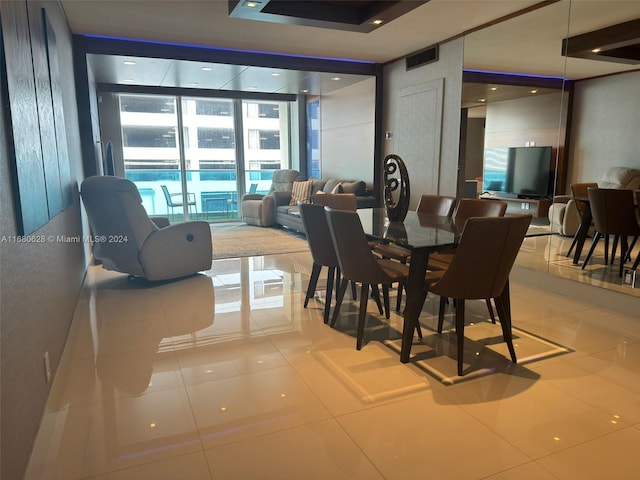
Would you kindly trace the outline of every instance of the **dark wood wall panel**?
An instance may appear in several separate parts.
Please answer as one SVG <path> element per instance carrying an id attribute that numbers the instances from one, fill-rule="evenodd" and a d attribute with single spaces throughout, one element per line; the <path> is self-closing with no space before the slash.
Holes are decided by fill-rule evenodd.
<path id="1" fill-rule="evenodd" d="M 49 218 L 44 170 L 39 130 L 38 113 L 27 10 L 25 2 L 7 2 L 3 4 L 2 26 L 6 63 L 8 96 L 10 111 L 9 123 L 11 130 L 9 145 L 10 154 L 14 157 L 13 170 L 19 234 L 27 234 L 33 232 L 48 222 Z"/>
<path id="2" fill-rule="evenodd" d="M 13 161 L 12 166 L 14 193 L 16 199 L 18 231 L 22 235 L 28 235 L 41 227 L 71 204 L 73 199 L 60 83 L 60 79 L 54 31 L 47 19 L 45 12 L 38 3 L 18 1 L 3 2 L 2 33 L 6 72 L 7 92 L 3 101 L 10 131 L 9 151 Z"/>

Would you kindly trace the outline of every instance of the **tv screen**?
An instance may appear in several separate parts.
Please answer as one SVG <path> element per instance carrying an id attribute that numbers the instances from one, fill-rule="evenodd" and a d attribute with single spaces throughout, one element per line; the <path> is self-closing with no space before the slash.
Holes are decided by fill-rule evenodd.
<path id="1" fill-rule="evenodd" d="M 484 157 L 483 178 L 483 191 L 510 197 L 531 198 L 538 198 L 547 196 L 549 192 L 549 185 L 551 169 L 552 147 L 548 146 L 540 147 L 503 147 L 486 149 Z"/>

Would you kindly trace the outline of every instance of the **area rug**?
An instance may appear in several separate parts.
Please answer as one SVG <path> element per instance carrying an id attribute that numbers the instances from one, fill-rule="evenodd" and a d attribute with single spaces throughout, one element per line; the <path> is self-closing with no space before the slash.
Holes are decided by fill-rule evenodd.
<path id="1" fill-rule="evenodd" d="M 571 352 L 574 350 L 512 326 L 513 341 L 518 362 L 515 366 L 511 361 L 507 346 L 502 339 L 501 325 L 488 322 L 480 322 L 465 327 L 465 375 L 457 376 L 457 351 L 455 331 L 448 331 L 439 336 L 423 328 L 424 336 L 420 344 L 412 345 L 410 362 L 437 379 L 445 385 L 450 385 L 501 372 L 515 372 L 519 368 L 528 364 Z M 399 354 L 402 340 L 384 341 L 386 346 Z M 467 363 L 473 358 L 472 364 Z"/>
<path id="2" fill-rule="evenodd" d="M 296 232 L 278 228 L 262 227 L 253 226 L 242 223 L 231 223 L 227 224 L 212 224 L 213 260 L 238 257 L 259 256 L 292 253 L 308 251 L 308 244 L 305 236 Z"/>

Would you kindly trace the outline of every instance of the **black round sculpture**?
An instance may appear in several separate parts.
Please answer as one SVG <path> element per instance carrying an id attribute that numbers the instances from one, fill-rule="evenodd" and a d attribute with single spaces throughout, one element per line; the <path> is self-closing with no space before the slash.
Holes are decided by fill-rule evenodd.
<path id="1" fill-rule="evenodd" d="M 410 189 L 408 173 L 404 161 L 397 155 L 391 154 L 386 156 L 383 163 L 385 208 L 387 212 L 387 216 L 391 222 L 402 222 L 406 216 L 408 210 L 410 198 Z"/>

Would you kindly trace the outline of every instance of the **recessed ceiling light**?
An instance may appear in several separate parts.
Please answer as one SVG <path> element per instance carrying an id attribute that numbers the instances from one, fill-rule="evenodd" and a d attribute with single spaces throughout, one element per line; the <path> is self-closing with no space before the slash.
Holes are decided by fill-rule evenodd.
<path id="1" fill-rule="evenodd" d="M 486 102 L 486 99 L 484 98 L 482 98 L 477 101 L 481 102 Z"/>
<path id="2" fill-rule="evenodd" d="M 497 91 L 498 89 L 498 87 L 491 87 L 490 90 L 493 91 Z"/>
<path id="3" fill-rule="evenodd" d="M 303 89 L 299 92 L 304 93 L 309 93 L 309 90 L 307 89 Z"/>
<path id="4" fill-rule="evenodd" d="M 246 7 L 251 8 L 256 8 L 262 2 L 256 1 L 245 1 L 243 5 Z"/>
<path id="5" fill-rule="evenodd" d="M 274 72 L 275 73 L 271 73 L 271 76 L 277 77 L 281 75 L 280 73 Z"/>
<path id="6" fill-rule="evenodd" d="M 538 93 L 538 90 L 537 89 L 533 89 L 532 91 L 531 89 L 529 93 L 534 94 Z"/>
<path id="7" fill-rule="evenodd" d="M 124 63 L 122 64 L 127 65 L 136 65 L 136 62 L 131 60 L 126 60 L 122 62 Z"/>
<path id="8" fill-rule="evenodd" d="M 596 49 L 592 49 L 591 52 L 594 53 L 599 53 L 603 50 L 600 48 L 594 48 Z"/>
<path id="9" fill-rule="evenodd" d="M 342 79 L 341 77 L 337 76 L 336 77 L 332 77 L 331 80 L 336 81 L 338 81 Z"/>
<path id="10" fill-rule="evenodd" d="M 380 25 L 385 21 L 381 19 L 376 19 L 372 21 L 372 24 L 376 25 Z"/>
<path id="11" fill-rule="evenodd" d="M 211 67 L 202 67 L 201 70 L 204 71 L 211 71 L 214 69 Z"/>
<path id="12" fill-rule="evenodd" d="M 248 85 L 247 90 L 257 90 L 257 87 L 255 86 L 249 86 Z"/>
<path id="13" fill-rule="evenodd" d="M 191 86 L 195 86 L 200 85 L 196 82 L 189 82 L 188 85 Z"/>
<path id="14" fill-rule="evenodd" d="M 123 82 L 131 83 L 135 80 L 128 78 L 124 79 L 123 78 Z"/>

